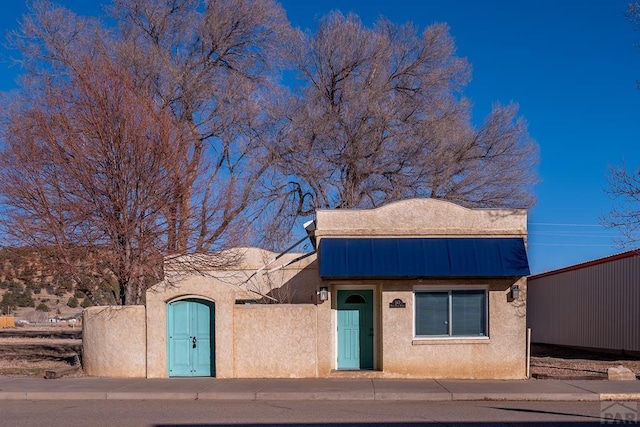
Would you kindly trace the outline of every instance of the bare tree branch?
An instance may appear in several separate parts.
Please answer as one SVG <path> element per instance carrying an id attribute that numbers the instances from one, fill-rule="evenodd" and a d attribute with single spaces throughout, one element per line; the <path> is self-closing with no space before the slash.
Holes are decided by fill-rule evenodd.
<path id="1" fill-rule="evenodd" d="M 115 0 L 110 10 L 120 27 L 107 28 L 96 20 L 82 18 L 48 1 L 35 1 L 20 30 L 13 34 L 12 42 L 26 71 L 21 91 L 4 114 L 3 134 L 7 142 L 2 161 L 4 180 L 0 192 L 9 212 L 5 226 L 21 243 L 57 249 L 60 260 L 71 250 L 103 248 L 102 264 L 94 269 L 119 282 L 117 299 L 121 304 L 140 303 L 148 278 L 161 279 L 163 255 L 222 251 L 253 238 L 251 222 L 264 212 L 259 201 L 264 195 L 264 177 L 272 162 L 273 145 L 278 132 L 268 105 L 275 83 L 274 68 L 290 30 L 282 8 L 272 0 Z"/>
<path id="2" fill-rule="evenodd" d="M 525 121 L 517 117 L 517 107 L 496 105 L 481 127 L 476 129 L 471 124 L 469 103 L 459 92 L 471 75 L 466 60 L 455 56 L 455 47 L 446 25 L 432 25 L 420 34 L 411 24 L 396 25 L 382 18 L 373 28 L 366 28 L 357 16 L 332 13 L 321 20 L 317 33 L 299 33 L 293 40 L 289 58 L 293 68 L 300 71 L 300 84 L 280 116 L 287 118 L 287 139 L 276 147 L 282 174 L 281 186 L 283 197 L 298 201 L 289 205 L 293 217 L 307 215 L 319 208 L 372 207 L 407 197 L 431 197 L 447 199 L 470 207 L 530 207 L 534 202 L 532 187 L 536 183 L 537 147 L 528 134 Z"/>
<path id="3" fill-rule="evenodd" d="M 607 179 L 608 186 L 607 191 L 613 201 L 613 206 L 610 212 L 605 216 L 601 218 L 601 222 L 606 226 L 618 229 L 622 234 L 623 238 L 618 243 L 624 246 L 636 245 L 640 240 L 640 167 L 630 171 L 624 164 L 618 167 L 610 167 Z"/>
<path id="4" fill-rule="evenodd" d="M 610 167 L 607 177 L 608 186 L 606 190 L 613 202 L 613 206 L 610 212 L 599 219 L 606 226 L 618 229 L 623 237 L 617 242 L 623 246 L 637 245 L 640 240 L 640 166 L 630 170 L 624 163 L 622 165 Z M 629 2 L 626 14 L 628 20 L 638 29 L 640 28 L 640 2 Z"/>

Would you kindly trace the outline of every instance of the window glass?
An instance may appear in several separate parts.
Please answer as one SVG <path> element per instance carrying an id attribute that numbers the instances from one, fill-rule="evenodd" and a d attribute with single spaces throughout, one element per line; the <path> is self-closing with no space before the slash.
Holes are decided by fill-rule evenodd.
<path id="1" fill-rule="evenodd" d="M 485 336 L 486 315 L 485 317 L 485 292 L 482 290 L 467 290 L 465 291 L 455 291 L 451 292 L 452 321 L 451 335 L 456 336 Z"/>
<path id="2" fill-rule="evenodd" d="M 487 320 L 486 315 L 487 311 L 486 290 L 429 291 L 415 291 L 415 335 L 419 337 L 440 336 L 486 336 Z"/>
<path id="3" fill-rule="evenodd" d="M 448 296 L 448 292 L 423 292 L 415 294 L 416 308 L 416 335 L 421 336 L 448 335 L 449 311 Z"/>
<path id="4" fill-rule="evenodd" d="M 345 303 L 348 304 L 365 304 L 366 302 L 363 296 L 358 294 L 351 294 L 346 298 Z"/>

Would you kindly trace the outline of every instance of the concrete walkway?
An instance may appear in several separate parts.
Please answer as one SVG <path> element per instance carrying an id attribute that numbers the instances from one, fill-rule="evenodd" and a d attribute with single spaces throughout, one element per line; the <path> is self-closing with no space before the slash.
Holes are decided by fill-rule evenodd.
<path id="1" fill-rule="evenodd" d="M 135 379 L 118 379 L 85 377 L 56 379 L 52 380 L 28 378 L 0 377 L 0 400 L 75 400 L 86 399 L 143 400 L 162 399 L 185 400 L 247 400 L 251 401 L 298 400 L 369 400 L 392 401 L 467 401 L 471 400 L 552 401 L 590 401 L 613 400 L 623 401 L 640 400 L 640 381 L 566 380 L 522 380 L 518 381 L 482 380 L 404 380 L 382 379 L 227 379 L 205 378 Z"/>

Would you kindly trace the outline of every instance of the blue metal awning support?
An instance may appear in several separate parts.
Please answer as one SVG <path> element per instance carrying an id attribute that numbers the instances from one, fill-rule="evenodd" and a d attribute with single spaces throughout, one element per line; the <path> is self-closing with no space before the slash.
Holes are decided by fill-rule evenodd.
<path id="1" fill-rule="evenodd" d="M 320 277 L 325 278 L 488 278 L 528 276 L 530 272 L 523 238 L 399 238 L 320 238 L 319 253 Z"/>

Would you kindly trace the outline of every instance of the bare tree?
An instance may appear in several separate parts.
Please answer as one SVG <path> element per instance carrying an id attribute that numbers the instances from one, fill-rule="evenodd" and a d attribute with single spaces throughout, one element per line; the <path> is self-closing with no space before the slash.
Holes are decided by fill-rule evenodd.
<path id="1" fill-rule="evenodd" d="M 183 136 L 181 130 L 166 111 L 158 108 L 148 94 L 139 93 L 128 70 L 118 67 L 109 57 L 85 58 L 81 72 L 69 77 L 64 84 L 49 87 L 39 96 L 16 99 L 13 105 L 5 111 L 4 144 L 0 159 L 0 191 L 5 207 L 5 230 L 17 240 L 34 246 L 55 249 L 56 258 L 71 266 L 70 256 L 82 257 L 84 262 L 92 261 L 91 272 L 113 276 L 117 283 L 116 300 L 122 304 L 139 304 L 149 278 L 159 279 L 162 249 L 165 244 L 167 223 L 162 208 L 170 198 L 176 177 L 185 175 L 176 147 Z M 81 289 L 91 295 L 91 289 Z"/>
<path id="2" fill-rule="evenodd" d="M 610 168 L 607 178 L 608 186 L 607 192 L 612 198 L 614 202 L 614 206 L 610 212 L 606 217 L 602 218 L 602 222 L 605 226 L 617 228 L 621 231 L 624 240 L 619 243 L 624 245 L 637 244 L 640 240 L 640 166 L 634 170 L 629 171 L 625 165 Z"/>
<path id="3" fill-rule="evenodd" d="M 470 75 L 466 61 L 455 56 L 455 47 L 445 25 L 433 25 L 420 34 L 412 25 L 399 26 L 382 19 L 372 28 L 365 28 L 356 16 L 334 13 L 324 18 L 316 34 L 292 31 L 280 6 L 273 0 L 114 0 L 109 10 L 119 25 L 115 29 L 42 0 L 36 2 L 13 39 L 26 72 L 20 93 L 9 98 L 4 112 L 1 195 L 8 211 L 5 226 L 18 240 L 54 251 L 62 258 L 81 247 L 94 252 L 85 259 L 97 262 L 94 272 L 118 279 L 114 289 L 121 304 L 139 303 L 147 278 L 159 278 L 162 256 L 170 255 L 176 260 L 200 260 L 199 253 L 224 250 L 260 236 L 270 249 L 277 249 L 293 222 L 319 208 L 370 207 L 407 197 L 439 197 L 470 206 L 528 206 L 532 204 L 531 187 L 535 181 L 536 148 L 514 106 L 497 106 L 479 129 L 471 125 L 469 102 L 460 94 Z M 301 77 L 288 91 L 280 82 L 278 66 L 285 63 Z"/>
<path id="4" fill-rule="evenodd" d="M 627 18 L 636 28 L 640 27 L 640 3 L 638 2 L 629 2 L 627 7 L 627 11 L 626 14 Z"/>
<path id="5" fill-rule="evenodd" d="M 46 1 L 37 1 L 12 39 L 26 71 L 21 93 L 4 113 L 4 137 L 7 142 L 2 165 L 5 179 L 0 188 L 5 205 L 11 209 L 4 226 L 19 241 L 55 252 L 58 267 L 79 276 L 77 248 L 95 252 L 84 259 L 99 262 L 90 270 L 99 276 L 116 278 L 116 299 L 120 304 L 140 303 L 145 287 L 161 276 L 162 256 L 181 254 L 223 250 L 249 238 L 250 221 L 261 213 L 259 201 L 261 179 L 270 165 L 270 146 L 277 135 L 267 104 L 270 90 L 272 62 L 277 59 L 277 47 L 289 28 L 282 9 L 273 1 L 257 0 L 202 1 L 188 0 L 167 1 L 117 0 L 111 9 L 120 26 L 108 29 L 94 19 L 77 17 L 68 10 Z"/>
<path id="6" fill-rule="evenodd" d="M 184 158 L 186 179 L 174 185 L 174 201 L 168 206 L 170 223 L 168 250 L 177 253 L 218 250 L 238 242 L 238 232 L 250 228 L 248 223 L 261 213 L 259 185 L 272 162 L 270 149 L 278 135 L 273 128 L 278 119 L 270 114 L 270 100 L 276 91 L 273 69 L 282 51 L 281 47 L 290 30 L 283 9 L 272 0 L 185 0 L 169 1 L 143 0 L 116 0 L 113 12 L 119 19 L 123 40 L 121 55 L 136 72 L 140 84 L 149 87 L 158 101 L 172 112 L 176 120 L 190 129 L 189 138 L 185 139 Z"/>
<path id="7" fill-rule="evenodd" d="M 607 176 L 607 181 L 608 187 L 606 191 L 613 200 L 613 206 L 611 210 L 608 214 L 601 217 L 601 223 L 606 226 L 616 228 L 622 233 L 622 238 L 619 243 L 624 246 L 637 244 L 640 240 L 640 166 L 630 170 L 624 163 L 620 166 L 611 167 Z M 640 3 L 636 2 L 629 2 L 626 16 L 629 20 L 636 28 L 640 28 Z"/>
<path id="8" fill-rule="evenodd" d="M 288 119 L 288 142 L 278 147 L 283 176 L 278 189 L 285 195 L 281 206 L 295 215 L 310 215 L 317 208 L 370 207 L 407 197 L 427 197 L 442 198 L 473 207 L 527 207 L 533 204 L 532 186 L 536 182 L 537 146 L 528 135 L 525 122 L 517 116 L 517 107 L 497 105 L 481 127 L 471 126 L 469 102 L 459 92 L 470 77 L 468 62 L 455 56 L 455 47 L 446 25 L 431 25 L 421 34 L 410 24 L 399 26 L 382 19 L 372 28 L 366 28 L 356 16 L 333 13 L 321 20 L 317 33 L 299 33 L 293 43 L 290 60 L 294 69 L 299 71 L 300 83 L 282 116 Z"/>

